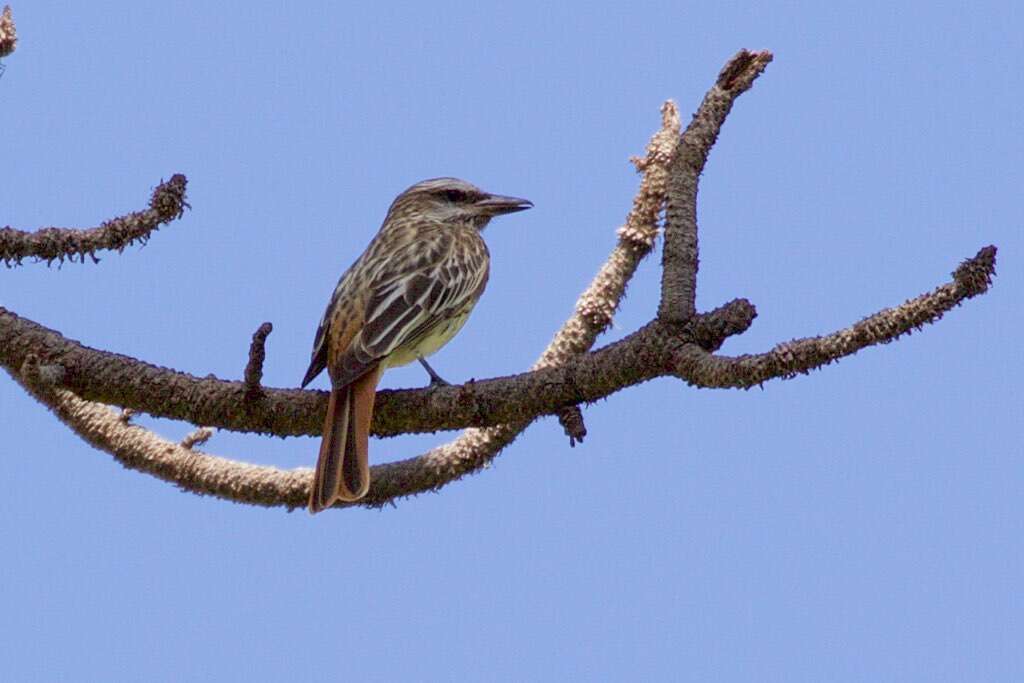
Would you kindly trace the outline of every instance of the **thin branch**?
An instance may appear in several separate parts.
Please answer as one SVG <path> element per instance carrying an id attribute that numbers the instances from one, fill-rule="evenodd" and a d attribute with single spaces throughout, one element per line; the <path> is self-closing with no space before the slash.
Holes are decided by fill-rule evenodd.
<path id="1" fill-rule="evenodd" d="M 45 405 L 87 443 L 110 454 L 125 467 L 146 473 L 200 495 L 213 495 L 230 500 L 263 506 L 285 506 L 291 509 L 304 506 L 307 499 L 310 474 L 307 468 L 284 471 L 274 467 L 253 465 L 206 454 L 186 444 L 178 444 L 162 438 L 147 429 L 131 424 L 116 411 L 102 404 L 83 400 L 70 391 L 50 384 L 39 376 L 35 359 L 29 359 L 18 373 L 6 368 L 12 376 L 27 392 Z"/>
<path id="2" fill-rule="evenodd" d="M 683 135 L 676 157 L 672 164 L 667 196 L 665 239 L 663 250 L 662 292 L 658 315 L 663 321 L 676 322 L 686 320 L 695 313 L 696 279 L 699 262 L 698 246 L 697 205 L 698 183 L 709 153 L 736 98 L 750 87 L 772 59 L 771 53 L 766 51 L 753 53 L 743 50 L 733 57 L 721 71 L 716 83 L 707 94 Z"/>
<path id="3" fill-rule="evenodd" d="M 265 348 L 266 339 L 273 329 L 271 322 L 264 322 L 252 336 L 248 362 L 244 371 L 244 382 L 246 389 L 246 400 L 251 401 L 255 400 L 261 396 L 263 392 L 261 384 L 266 353 Z"/>
<path id="4" fill-rule="evenodd" d="M 598 332 L 589 339 L 580 337 L 576 349 L 591 348 L 597 335 L 610 326 L 615 312 L 624 297 L 626 286 L 640 260 L 652 250 L 658 234 L 658 218 L 664 206 L 668 180 L 669 166 L 676 150 L 681 125 L 677 107 L 673 101 L 667 100 L 661 107 L 662 127 L 652 138 L 647 147 L 645 156 L 630 158 L 636 170 L 644 175 L 625 223 L 618 231 L 619 242 L 590 288 L 581 295 L 576 306 L 577 317 Z M 579 405 L 565 407 L 558 414 L 558 418 L 570 440 L 570 447 L 574 447 L 577 441 L 582 442 L 587 432 Z M 552 347 L 564 346 L 564 341 L 556 338 L 552 343 Z M 571 353 L 573 349 L 565 348 L 565 353 Z"/>
<path id="5" fill-rule="evenodd" d="M 216 430 L 206 427 L 200 427 L 184 437 L 180 443 L 181 447 L 191 451 L 197 447 L 206 443 L 214 434 Z"/>
<path id="6" fill-rule="evenodd" d="M 891 309 L 885 309 L 849 327 L 825 336 L 783 342 L 767 353 L 734 357 L 712 355 L 694 344 L 687 344 L 675 357 L 675 374 L 693 385 L 710 388 L 749 388 L 775 378 L 788 379 L 833 362 L 869 346 L 892 342 L 902 335 L 939 320 L 945 313 L 968 299 L 986 292 L 995 273 L 996 246 L 989 246 L 980 250 L 974 258 L 964 261 L 953 274 L 953 281 Z"/>
<path id="7" fill-rule="evenodd" d="M 84 262 L 87 255 L 97 262 L 95 251 L 113 248 L 120 251 L 135 242 L 145 243 L 152 232 L 164 224 L 181 217 L 188 205 L 185 199 L 186 179 L 184 175 L 177 174 L 155 188 L 150 199 L 149 209 L 132 213 L 105 222 L 99 227 L 87 229 L 61 228 L 46 228 L 31 232 L 17 230 L 10 227 L 0 228 L 0 259 L 8 266 L 21 264 L 23 259 L 32 257 L 50 263 L 78 257 Z"/>

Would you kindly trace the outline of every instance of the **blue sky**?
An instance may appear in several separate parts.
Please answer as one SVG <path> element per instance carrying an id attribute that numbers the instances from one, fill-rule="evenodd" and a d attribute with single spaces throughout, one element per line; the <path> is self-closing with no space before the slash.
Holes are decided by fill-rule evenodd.
<path id="1" fill-rule="evenodd" d="M 534 210 L 496 221 L 486 233 L 494 261 L 488 291 L 461 335 L 435 357 L 435 367 L 452 381 L 518 372 L 533 362 L 611 247 L 638 181 L 628 162 L 658 126 L 661 101 L 674 97 L 687 119 L 727 58 L 740 48 L 772 49 L 777 59 L 733 110 L 701 181 L 699 307 L 706 309 L 743 295 L 760 313 L 750 331 L 727 342 L 724 353 L 758 352 L 786 339 L 831 331 L 946 282 L 958 262 L 991 242 L 1000 247 L 996 286 L 923 332 L 800 378 L 745 392 L 696 390 L 660 379 L 587 408 L 588 441 L 571 450 L 554 419 L 536 424 L 483 473 L 391 509 L 289 514 L 197 497 L 122 467 L 83 444 L 5 376 L 0 376 L 0 482 L 3 486 L 0 673 L 6 681 L 262 679 L 358 677 L 367 680 L 1019 680 L 1024 673 L 1022 607 L 1021 305 L 1022 11 L 1016 3 L 858 3 L 374 4 L 247 2 L 31 3 L 13 4 L 21 41 L 0 83 L 0 223 L 18 227 L 87 226 L 144 206 L 153 185 L 179 171 L 188 175 L 191 211 L 148 242 L 94 264 L 28 265 L 1 273 L 0 304 L 83 342 L 201 375 L 240 378 L 251 332 L 271 320 L 265 383 L 294 388 L 305 370 L 314 329 L 339 274 L 361 251 L 396 193 L 421 178 L 450 174 L 535 202 Z M 318 441 L 221 434 L 207 445 L 209 452 L 287 467 L 312 466 Z M 642 266 L 608 340 L 632 331 L 656 310 L 657 256 Z M 408 457 L 452 436 L 442 434 L 371 442 L 375 462 Z M 386 386 L 420 386 L 426 376 L 414 366 L 387 374 Z M 149 420 L 162 434 L 179 438 L 188 426 Z"/>

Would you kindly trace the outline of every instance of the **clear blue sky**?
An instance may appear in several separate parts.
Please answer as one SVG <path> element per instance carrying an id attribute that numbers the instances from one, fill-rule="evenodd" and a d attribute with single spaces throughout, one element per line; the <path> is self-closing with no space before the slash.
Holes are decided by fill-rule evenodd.
<path id="1" fill-rule="evenodd" d="M 675 98 L 687 119 L 726 59 L 741 47 L 773 50 L 777 59 L 734 109 L 706 170 L 700 196 L 702 309 L 745 295 L 760 312 L 750 332 L 726 343 L 726 354 L 761 351 L 789 338 L 828 332 L 943 283 L 960 260 L 992 242 L 1001 248 L 994 289 L 919 334 L 797 379 L 746 392 L 698 391 L 665 379 L 623 392 L 586 410 L 588 441 L 571 451 L 554 419 L 536 424 L 483 473 L 384 511 L 349 510 L 312 517 L 200 498 L 119 466 L 83 443 L 0 374 L 1 485 L 0 678 L 7 680 L 553 680 L 1006 681 L 1024 678 L 1022 607 L 1021 291 L 1022 17 L 1019 3 L 698 3 L 532 4 L 197 2 L 14 2 L 21 42 L 0 82 L 0 224 L 88 226 L 144 205 L 154 184 L 178 171 L 187 174 L 192 212 L 139 247 L 98 263 L 1 271 L 0 304 L 84 342 L 201 375 L 240 378 L 251 332 L 272 320 L 265 379 L 269 385 L 295 387 L 306 368 L 314 328 L 339 274 L 364 247 L 395 193 L 426 176 L 453 175 L 536 202 L 534 210 L 495 221 L 487 234 L 493 257 L 492 284 L 463 333 L 436 357 L 437 369 L 453 381 L 518 372 L 533 362 L 611 247 L 638 181 L 626 159 L 644 149 L 664 98 Z M 220 433 L 207 446 L 214 453 L 287 467 L 312 466 L 316 439 L 269 439 Z M 658 256 L 635 278 L 611 339 L 647 321 L 657 305 Z M 410 457 L 450 434 L 372 442 L 375 461 Z M 388 386 L 420 385 L 426 377 L 415 367 L 388 374 Z M 159 432 L 177 438 L 189 427 L 160 421 Z"/>

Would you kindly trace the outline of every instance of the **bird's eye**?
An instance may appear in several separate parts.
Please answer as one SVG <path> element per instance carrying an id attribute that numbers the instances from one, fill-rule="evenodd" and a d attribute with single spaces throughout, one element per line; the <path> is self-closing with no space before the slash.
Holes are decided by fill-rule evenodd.
<path id="1" fill-rule="evenodd" d="M 464 191 L 456 189 L 443 190 L 441 194 L 446 200 L 453 203 L 465 201 L 467 196 Z"/>

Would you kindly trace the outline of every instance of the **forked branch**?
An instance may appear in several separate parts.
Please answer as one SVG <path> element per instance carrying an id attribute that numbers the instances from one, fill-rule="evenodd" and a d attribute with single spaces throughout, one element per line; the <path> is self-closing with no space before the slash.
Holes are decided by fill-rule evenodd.
<path id="1" fill-rule="evenodd" d="M 752 304 L 739 298 L 705 314 L 695 310 L 698 251 L 696 209 L 698 181 L 708 155 L 736 98 L 750 87 L 771 60 L 771 53 L 741 51 L 727 63 L 683 134 L 675 105 L 669 101 L 662 107 L 662 127 L 651 140 L 644 158 L 633 161 L 644 177 L 612 252 L 566 321 L 529 372 L 438 389 L 378 392 L 373 430 L 379 436 L 471 426 L 457 438 L 420 456 L 373 467 L 371 490 L 361 505 L 380 506 L 407 495 L 436 489 L 486 465 L 538 417 L 558 414 L 571 439 L 581 439 L 585 432 L 579 407 L 655 377 L 674 376 L 698 387 L 750 387 L 774 378 L 790 378 L 870 346 L 887 342 L 937 319 L 956 305 L 987 290 L 994 274 L 996 248 L 986 247 L 956 270 L 953 281 L 892 309 L 886 309 L 831 335 L 782 343 L 764 354 L 730 357 L 716 354 L 727 338 L 747 330 L 757 315 Z M 211 433 L 208 427 L 286 435 L 319 434 L 325 403 L 325 393 L 260 386 L 269 323 L 254 334 L 243 382 L 199 378 L 112 353 L 90 349 L 0 307 L 0 366 L 87 442 L 111 454 L 125 466 L 144 471 L 193 492 L 251 504 L 297 508 L 306 505 L 311 472 L 307 467 L 288 471 L 234 461 L 200 452 L 197 448 Z M 626 338 L 592 352 L 595 341 L 608 327 L 641 260 L 653 249 L 663 211 L 665 236 L 661 300 L 656 318 Z M 0 251 L 0 258 L 17 262 L 26 255 L 51 260 L 126 244 L 108 237 L 106 241 L 49 241 L 50 246 Z M 126 416 L 137 410 L 205 426 L 178 445 L 130 423 Z M 148 218 L 158 223 L 184 208 L 184 178 L 177 175 L 181 191 Z M 18 243 L 32 244 L 32 236 L 22 233 Z M 121 414 L 107 404 L 126 408 Z"/>

